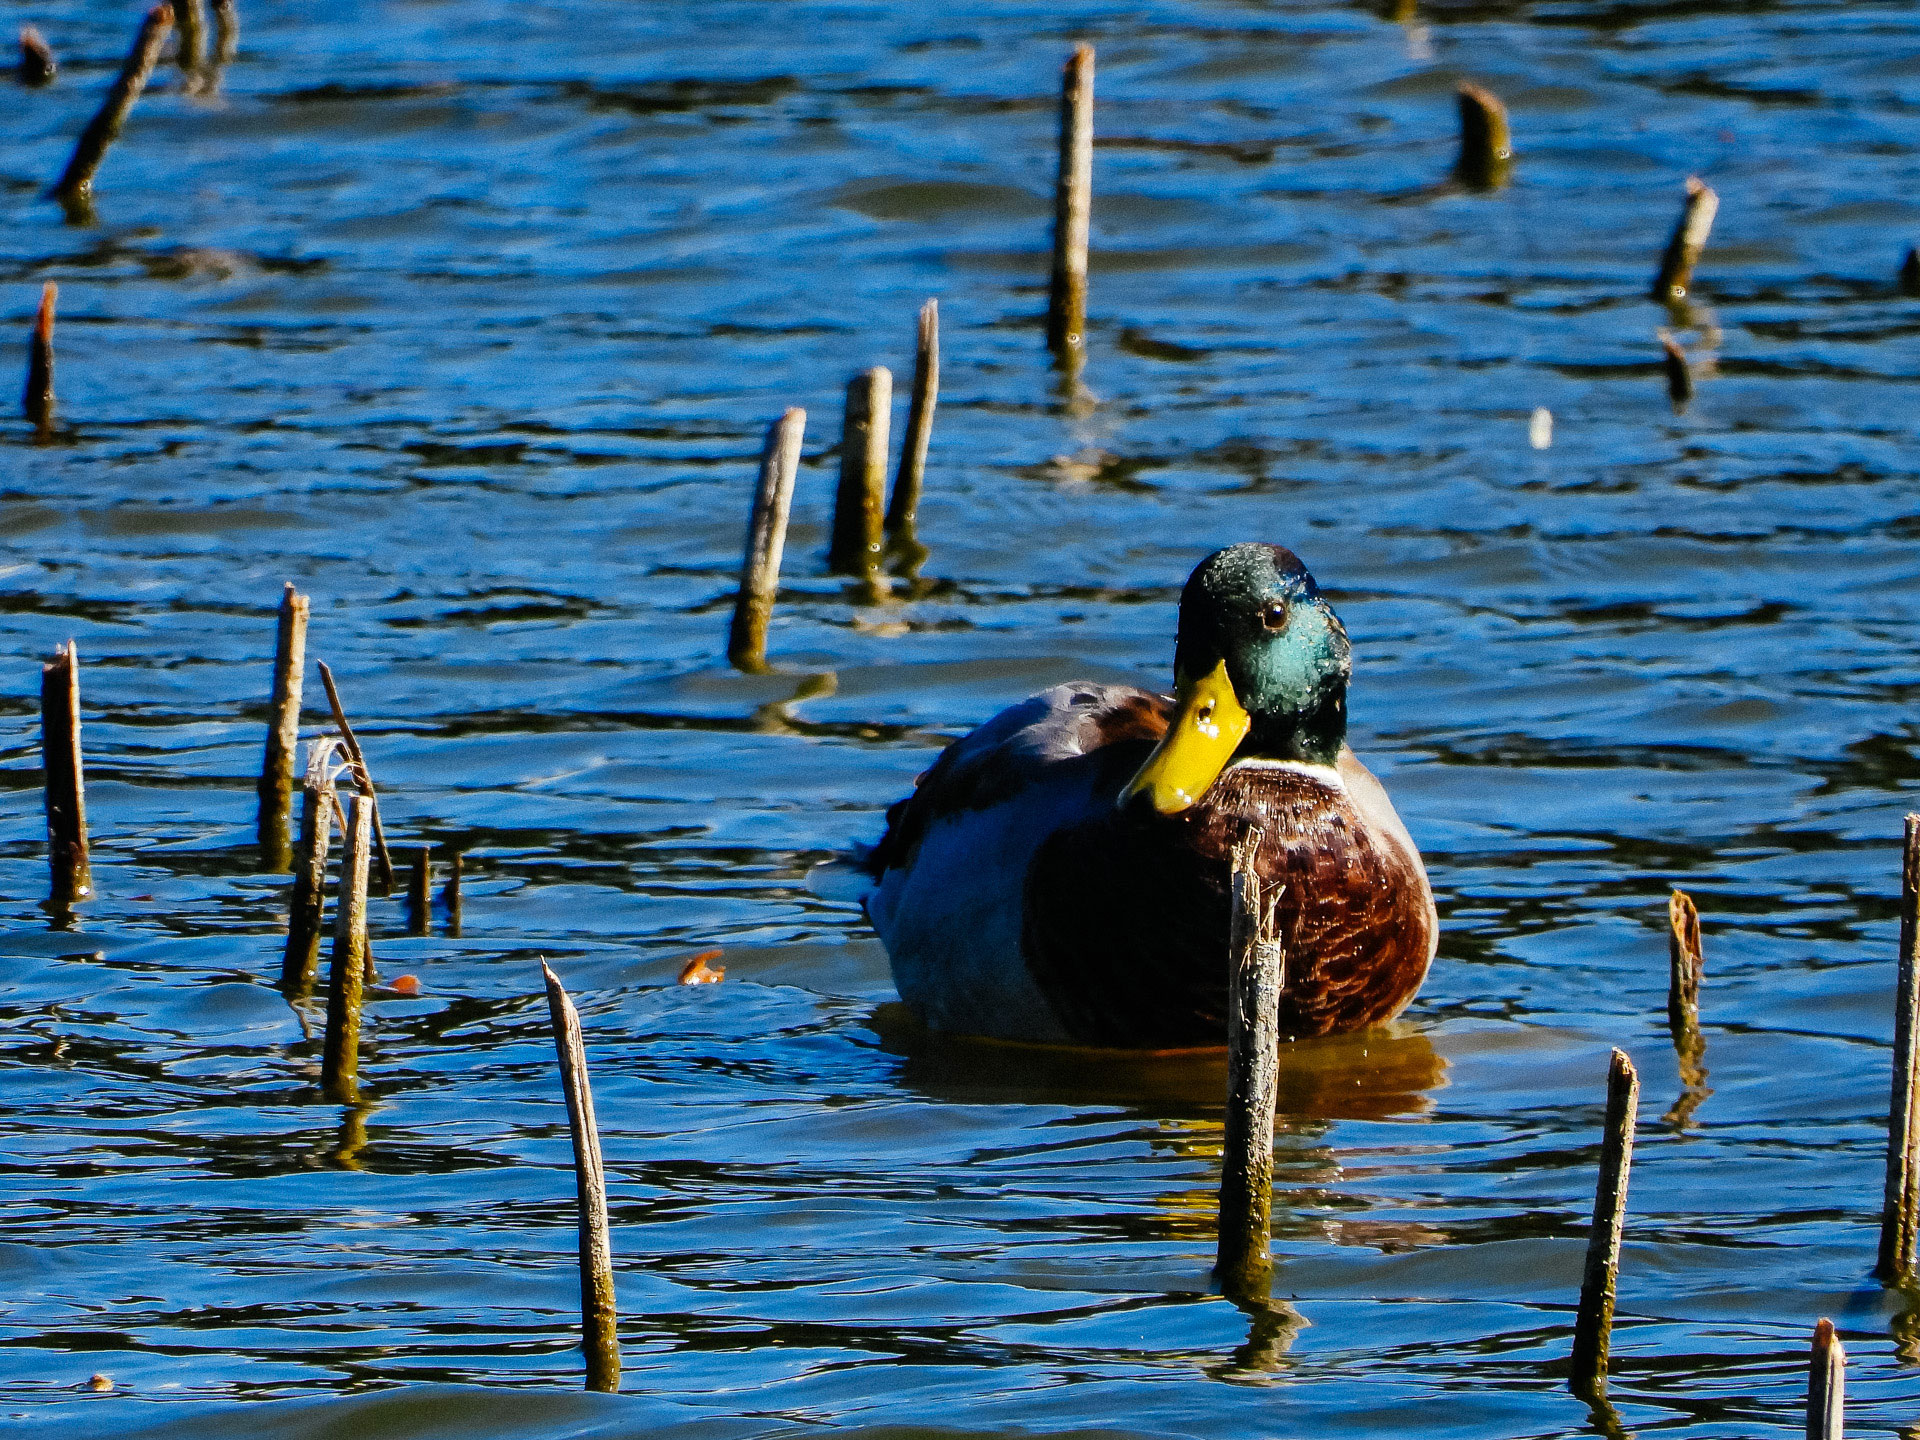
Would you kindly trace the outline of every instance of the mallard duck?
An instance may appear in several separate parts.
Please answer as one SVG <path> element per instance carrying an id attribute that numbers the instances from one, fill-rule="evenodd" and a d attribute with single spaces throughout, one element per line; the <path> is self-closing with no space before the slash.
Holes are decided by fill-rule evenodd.
<path id="1" fill-rule="evenodd" d="M 1220 1045 L 1225 1031 L 1231 849 L 1255 824 L 1264 832 L 1254 863 L 1267 883 L 1282 886 L 1277 915 L 1286 958 L 1280 1034 L 1292 1039 L 1365 1029 L 1395 1017 L 1419 990 L 1435 952 L 1439 923 L 1420 855 L 1380 784 L 1345 745 L 1351 653 L 1346 631 L 1297 556 L 1283 547 L 1247 542 L 1214 553 L 1194 570 L 1180 600 L 1172 698 L 1131 687 L 1082 682 L 1058 685 L 1005 710 L 950 746 L 888 815 L 886 834 L 862 862 L 872 882 L 863 904 L 887 949 L 899 995 L 934 1031 L 1007 1039 L 1113 1047 L 1175 1048 Z"/>

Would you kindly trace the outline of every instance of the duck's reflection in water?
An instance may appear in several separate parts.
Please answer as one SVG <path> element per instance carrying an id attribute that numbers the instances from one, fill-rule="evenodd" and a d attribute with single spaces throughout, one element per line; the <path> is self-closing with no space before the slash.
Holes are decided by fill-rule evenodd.
<path id="1" fill-rule="evenodd" d="M 933 1034 L 917 1024 L 902 1005 L 884 1005 L 872 1017 L 885 1048 L 903 1058 L 901 1083 L 939 1102 L 1123 1107 L 1154 1125 L 1148 1140 L 1156 1151 L 1190 1159 L 1207 1172 L 1208 1183 L 1174 1190 L 1158 1198 L 1160 1236 L 1210 1251 L 1215 1239 L 1224 1102 L 1227 1086 L 1225 1049 L 1137 1052 L 983 1041 Z M 1342 1214 L 1325 1213 L 1344 1172 L 1339 1151 L 1325 1139 L 1338 1121 L 1418 1117 L 1432 1111 L 1434 1092 L 1446 1084 L 1446 1063 L 1422 1032 L 1398 1022 L 1369 1032 L 1282 1045 L 1278 1080 L 1273 1228 L 1276 1239 L 1403 1250 L 1444 1242 L 1443 1233 L 1399 1218 L 1374 1220 L 1355 1212 L 1357 1196 L 1341 1196 Z M 1249 1376 L 1281 1369 L 1304 1319 L 1285 1301 L 1243 1303 L 1250 1322 L 1248 1340 L 1218 1367 L 1222 1377 Z M 1275 1287 L 1285 1289 L 1284 1259 L 1276 1270 Z"/>

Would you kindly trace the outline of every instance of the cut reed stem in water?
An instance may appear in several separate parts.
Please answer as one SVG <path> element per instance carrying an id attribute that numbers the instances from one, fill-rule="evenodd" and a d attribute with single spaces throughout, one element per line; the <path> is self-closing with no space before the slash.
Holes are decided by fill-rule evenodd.
<path id="1" fill-rule="evenodd" d="M 54 365 L 53 338 L 58 287 L 51 281 L 45 282 L 30 339 L 27 376 L 23 392 L 22 407 L 25 418 L 34 425 L 37 438 L 44 439 L 52 434 L 55 415 Z"/>
<path id="2" fill-rule="evenodd" d="M 367 910 L 371 823 L 375 805 L 369 795 L 357 794 L 349 797 L 330 966 L 327 1023 L 323 1052 L 322 1089 L 328 1100 L 351 1105 L 358 1100 L 359 1033 L 365 977 L 368 966 Z"/>
<path id="3" fill-rule="evenodd" d="M 1903 294 L 1910 297 L 1920 297 L 1920 248 L 1909 247 L 1898 272 L 1899 287 Z"/>
<path id="4" fill-rule="evenodd" d="M 309 598 L 285 583 L 278 614 L 269 720 L 261 774 L 256 788 L 259 799 L 257 833 L 265 867 L 273 871 L 286 870 L 290 859 L 288 828 L 303 696 L 305 642 L 310 611 Z"/>
<path id="5" fill-rule="evenodd" d="M 1905 817 L 1900 925 L 1883 1215 L 1875 1274 L 1884 1282 L 1900 1285 L 1914 1276 L 1916 1229 L 1920 1229 L 1920 1165 L 1916 1165 L 1916 1150 L 1920 1148 L 1920 1117 L 1915 1108 L 1920 1096 L 1920 1049 L 1916 1045 L 1916 1028 L 1920 1026 L 1920 814 Z"/>
<path id="6" fill-rule="evenodd" d="M 928 299 L 919 312 L 916 359 L 907 430 L 885 520 L 885 530 L 897 545 L 913 541 L 939 387 L 940 359 L 938 300 Z"/>
<path id="7" fill-rule="evenodd" d="M 886 593 L 886 582 L 881 570 L 887 460 L 892 400 L 892 377 L 888 368 L 875 366 L 859 374 L 848 384 L 841 447 L 841 464 L 828 558 L 829 569 L 861 580 L 870 601 Z"/>
<path id="8" fill-rule="evenodd" d="M 1585 1399 L 1605 1396 L 1618 1268 L 1638 1099 L 1638 1075 L 1628 1055 L 1614 1048 L 1610 1060 L 1605 1128 L 1593 1223 L 1585 1264 L 1570 1365 L 1570 1389 Z"/>
<path id="9" fill-rule="evenodd" d="M 1697 177 L 1689 177 L 1686 182 L 1686 196 L 1681 214 L 1666 246 L 1651 292 L 1653 300 L 1665 303 L 1684 299 L 1691 289 L 1693 270 L 1707 242 L 1717 213 L 1719 198 L 1713 190 Z"/>
<path id="10" fill-rule="evenodd" d="M 463 858 L 460 852 L 456 851 L 450 856 L 448 878 L 443 890 L 442 897 L 446 912 L 446 935 L 455 938 L 460 938 L 462 926 L 462 882 Z"/>
<path id="11" fill-rule="evenodd" d="M 1076 372 L 1084 351 L 1091 205 L 1095 52 L 1091 45 L 1079 44 L 1063 68 L 1055 216 L 1046 341 L 1059 362 Z"/>
<path id="12" fill-rule="evenodd" d="M 1463 82 L 1457 92 L 1460 140 L 1454 176 L 1464 184 L 1475 189 L 1493 189 L 1505 184 L 1511 169 L 1512 156 L 1510 124 L 1505 106 L 1490 90 Z"/>
<path id="13" fill-rule="evenodd" d="M 1843 1423 L 1846 1357 L 1844 1349 L 1829 1319 L 1822 1318 L 1816 1323 L 1811 1348 L 1806 1417 L 1806 1440 L 1843 1440 Z"/>
<path id="14" fill-rule="evenodd" d="M 1227 1296 L 1237 1301 L 1264 1300 L 1271 1278 L 1272 1165 L 1278 1065 L 1278 1008 L 1284 983 L 1284 956 L 1273 916 L 1280 889 L 1265 895 L 1254 862 L 1263 833 L 1256 829 L 1234 849 L 1229 967 L 1228 1092 L 1224 1131 L 1215 1274 Z"/>
<path id="15" fill-rule="evenodd" d="M 17 82 L 28 88 L 39 88 L 51 82 L 57 73 L 58 67 L 57 61 L 50 47 L 37 29 L 29 24 L 21 29 L 19 39 L 20 53 L 16 73 Z"/>
<path id="16" fill-rule="evenodd" d="M 190 89 L 196 85 L 206 60 L 206 17 L 204 0 L 172 0 L 179 36 L 177 61 Z"/>
<path id="17" fill-rule="evenodd" d="M 407 895 L 408 931 L 409 936 L 424 936 L 430 934 L 430 919 L 431 847 L 427 845 L 414 847 Z"/>
<path id="18" fill-rule="evenodd" d="M 373 832 L 381 876 L 381 894 L 391 894 L 395 875 L 380 816 L 376 793 L 362 750 L 345 714 L 332 673 L 325 662 L 316 662 L 334 720 L 352 765 L 357 788 L 372 802 Z"/>
<path id="19" fill-rule="evenodd" d="M 281 977 L 281 989 L 290 999 L 310 993 L 316 976 L 329 848 L 337 803 L 333 779 L 340 743 L 336 737 L 323 737 L 310 742 L 303 786 L 301 828 L 290 895 L 288 931 Z"/>
<path id="20" fill-rule="evenodd" d="M 117 137 L 125 119 L 151 75 L 173 21 L 172 5 L 161 3 L 149 10 L 121 69 L 102 104 L 79 137 L 64 173 L 46 194 L 66 207 L 69 221 L 90 222 L 93 179 L 111 142 Z"/>
<path id="21" fill-rule="evenodd" d="M 794 406 L 769 427 L 763 449 L 759 478 L 746 536 L 740 583 L 729 632 L 728 653 L 730 663 L 747 672 L 765 671 L 767 637 L 776 597 L 792 498 L 806 422 L 806 411 Z"/>
<path id="22" fill-rule="evenodd" d="M 76 644 L 72 640 L 43 666 L 41 743 L 51 879 L 50 900 L 57 907 L 67 906 L 92 894 L 89 844 L 86 820 Z"/>
<path id="23" fill-rule="evenodd" d="M 576 1174 L 583 1344 L 586 1361 L 586 1389 L 602 1392 L 618 1391 L 621 1368 L 603 1163 L 578 1012 L 551 968 L 543 961 L 542 966 L 569 1118 Z"/>

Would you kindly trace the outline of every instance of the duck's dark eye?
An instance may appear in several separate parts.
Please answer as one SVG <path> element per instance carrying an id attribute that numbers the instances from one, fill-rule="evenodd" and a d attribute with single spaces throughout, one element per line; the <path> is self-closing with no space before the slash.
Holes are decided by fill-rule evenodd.
<path id="1" fill-rule="evenodd" d="M 1265 609 L 1262 617 L 1265 628 L 1271 631 L 1283 630 L 1287 623 L 1289 612 L 1287 605 L 1279 600 L 1269 604 Z"/>

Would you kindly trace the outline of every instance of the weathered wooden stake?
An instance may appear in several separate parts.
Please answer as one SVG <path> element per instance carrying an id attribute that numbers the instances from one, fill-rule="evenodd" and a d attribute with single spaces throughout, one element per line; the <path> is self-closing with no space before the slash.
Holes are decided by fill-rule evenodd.
<path id="1" fill-rule="evenodd" d="M 57 199 L 67 208 L 69 220 L 84 224 L 91 220 L 91 202 L 94 176 L 107 150 L 150 77 L 173 21 L 173 9 L 169 3 L 156 4 L 147 14 L 119 74 L 101 106 L 81 134 L 62 177 L 47 192 L 48 198 Z"/>
<path id="2" fill-rule="evenodd" d="M 910 542 L 914 537 L 917 509 L 921 495 L 934 415 L 938 399 L 940 367 L 938 300 L 928 299 L 919 312 L 916 359 L 907 430 L 885 520 L 886 531 L 896 543 Z"/>
<path id="3" fill-rule="evenodd" d="M 381 877 L 381 895 L 391 894 L 395 875 L 380 816 L 377 797 L 362 750 L 347 719 L 330 669 L 325 662 L 317 662 L 332 714 L 353 768 L 357 787 L 372 802 L 373 832 Z"/>
<path id="4" fill-rule="evenodd" d="M 1632 1062 L 1622 1050 L 1613 1049 L 1609 1071 L 1605 1131 L 1593 1222 L 1585 1265 L 1570 1364 L 1570 1389 L 1581 1397 L 1599 1397 L 1605 1394 L 1618 1267 L 1638 1099 L 1638 1076 Z"/>
<path id="5" fill-rule="evenodd" d="M 1846 1359 L 1844 1349 L 1829 1319 L 1823 1318 L 1816 1323 L 1811 1348 L 1806 1418 L 1806 1440 L 1843 1440 L 1843 1421 Z"/>
<path id="6" fill-rule="evenodd" d="M 892 377 L 888 368 L 875 366 L 859 374 L 848 384 L 841 447 L 841 464 L 827 564 L 833 571 L 861 578 L 870 600 L 885 593 L 886 582 L 880 568 L 892 397 Z"/>
<path id="7" fill-rule="evenodd" d="M 1063 367 L 1076 372 L 1084 352 L 1092 185 L 1093 115 L 1095 52 L 1091 44 L 1079 44 L 1063 69 L 1056 204 L 1047 329 L 1047 343 Z"/>
<path id="8" fill-rule="evenodd" d="M 44 439 L 52 434 L 55 413 L 53 334 L 58 287 L 54 282 L 45 282 L 30 340 L 28 371 L 22 401 L 23 415 L 34 425 L 37 438 Z"/>
<path id="9" fill-rule="evenodd" d="M 430 918 L 431 846 L 421 845 L 414 848 L 407 898 L 408 916 L 408 935 L 423 936 L 430 934 Z"/>
<path id="10" fill-rule="evenodd" d="M 1278 1009 L 1284 982 L 1284 955 L 1273 920 L 1279 889 L 1265 895 L 1253 862 L 1262 837 L 1257 829 L 1234 850 L 1229 958 L 1228 1094 L 1225 1118 L 1215 1274 L 1227 1296 L 1238 1301 L 1265 1298 L 1271 1275 L 1272 1158 L 1278 1071 Z"/>
<path id="11" fill-rule="evenodd" d="M 543 961 L 541 966 L 548 997 L 567 1106 L 576 1170 L 583 1345 L 586 1361 L 586 1389 L 603 1392 L 618 1391 L 621 1370 L 604 1171 L 579 1018 L 576 1009 L 554 972 Z"/>
<path id="12" fill-rule="evenodd" d="M 1916 1230 L 1920 1225 L 1920 1165 L 1916 1165 L 1916 1150 L 1920 1148 L 1920 1115 L 1915 1112 L 1920 1095 L 1920 1049 L 1916 1045 L 1916 1027 L 1920 1025 L 1920 814 L 1906 816 L 1902 874 L 1902 894 L 1884 1202 L 1876 1274 L 1884 1283 L 1897 1284 L 1910 1280 L 1914 1275 Z"/>
<path id="13" fill-rule="evenodd" d="M 281 990 L 290 998 L 309 993 L 315 980 L 322 921 L 328 855 L 337 802 L 334 784 L 334 771 L 340 742 L 332 736 L 310 741 L 304 779 L 301 828 L 293 882 L 290 892 L 288 932 L 281 977 Z"/>
<path id="14" fill-rule="evenodd" d="M 288 582 L 284 587 L 279 607 L 269 720 L 262 769 L 257 788 L 259 801 L 257 827 L 258 841 L 267 870 L 285 871 L 290 861 L 288 830 L 303 692 L 305 642 L 311 602 Z"/>
<path id="15" fill-rule="evenodd" d="M 460 852 L 456 851 L 450 857 L 448 878 L 443 890 L 442 897 L 446 912 L 446 935 L 456 938 L 461 937 L 462 919 L 462 896 L 461 891 L 463 860 Z"/>
<path id="16" fill-rule="evenodd" d="M 1511 169 L 1512 155 L 1510 126 L 1505 106 L 1490 90 L 1463 82 L 1458 88 L 1460 143 L 1454 174 L 1464 185 L 1479 189 L 1493 189 L 1505 184 Z"/>
<path id="17" fill-rule="evenodd" d="M 199 73 L 205 64 L 206 45 L 205 41 L 206 23 L 204 0 L 172 0 L 179 32 L 177 61 L 190 89 L 197 85 Z"/>
<path id="18" fill-rule="evenodd" d="M 805 427 L 806 411 L 794 406 L 769 427 L 763 449 L 757 489 L 747 528 L 740 583 L 729 632 L 728 651 L 729 661 L 742 671 L 757 672 L 766 670 L 766 641 L 777 590 L 792 497 Z"/>
<path id="19" fill-rule="evenodd" d="M 51 879 L 50 902 L 63 907 L 92 895 L 92 888 L 85 804 L 76 644 L 71 640 L 43 666 L 41 743 Z"/>
<path id="20" fill-rule="evenodd" d="M 1660 338 L 1663 349 L 1663 366 L 1671 405 L 1676 414 L 1681 414 L 1694 396 L 1694 384 L 1686 352 L 1670 336 L 1662 333 Z"/>
<path id="21" fill-rule="evenodd" d="M 1666 246 L 1651 292 L 1653 300 L 1665 303 L 1685 299 L 1691 287 L 1693 270 L 1708 240 L 1719 204 L 1718 194 L 1697 177 L 1689 177 L 1686 182 L 1686 197 L 1681 214 Z"/>
<path id="22" fill-rule="evenodd" d="M 22 28 L 19 39 L 20 53 L 16 74 L 19 84 L 31 88 L 38 88 L 51 82 L 58 70 L 56 58 L 44 38 L 35 27 L 29 25 Z"/>
<path id="23" fill-rule="evenodd" d="M 371 821 L 375 805 L 369 796 L 358 794 L 349 797 L 330 966 L 327 1023 L 323 1052 L 322 1090 L 328 1100 L 351 1105 L 358 1100 L 359 1033 L 367 956 L 367 909 Z"/>

